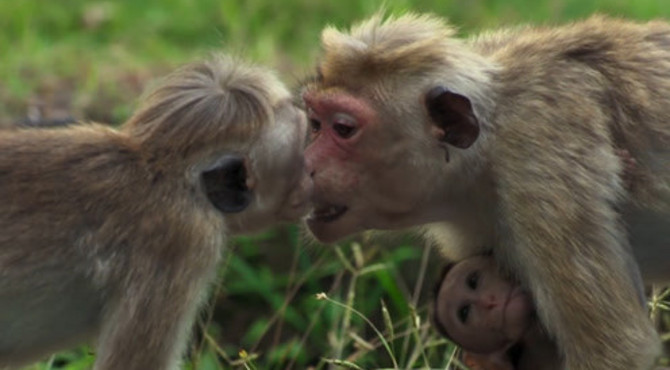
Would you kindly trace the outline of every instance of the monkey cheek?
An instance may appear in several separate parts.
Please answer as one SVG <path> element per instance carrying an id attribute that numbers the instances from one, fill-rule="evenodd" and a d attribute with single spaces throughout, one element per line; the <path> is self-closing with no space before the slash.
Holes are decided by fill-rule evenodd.
<path id="1" fill-rule="evenodd" d="M 533 306 L 527 294 L 523 293 L 519 293 L 510 298 L 510 300 L 504 310 L 503 324 L 502 328 L 505 333 L 506 337 L 515 342 L 521 338 L 530 324 L 532 319 L 532 314 Z"/>

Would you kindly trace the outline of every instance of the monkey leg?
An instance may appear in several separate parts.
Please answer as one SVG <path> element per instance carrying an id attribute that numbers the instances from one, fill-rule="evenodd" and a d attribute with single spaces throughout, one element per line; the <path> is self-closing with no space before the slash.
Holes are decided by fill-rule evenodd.
<path id="1" fill-rule="evenodd" d="M 590 127 L 565 130 L 571 122 L 552 122 L 557 127 L 563 127 L 561 142 L 573 144 L 573 148 L 541 145 L 546 139 L 540 131 L 526 131 L 526 137 L 500 134 L 507 141 L 498 143 L 497 161 L 501 206 L 500 229 L 502 237 L 495 255 L 517 274 L 521 282 L 529 288 L 535 300 L 539 318 L 558 343 L 567 369 L 649 369 L 659 352 L 658 336 L 637 297 L 638 268 L 628 247 L 626 233 L 614 206 L 619 199 L 622 186 L 618 177 L 620 163 L 607 139 L 607 134 Z M 594 144 L 593 137 L 600 138 Z"/>
<path id="2" fill-rule="evenodd" d="M 142 273 L 143 278 L 129 279 L 130 284 L 122 293 L 116 306 L 112 306 L 106 316 L 98 344 L 98 350 L 95 370 L 144 370 L 148 369 L 163 370 L 178 369 L 181 356 L 184 350 L 207 280 L 202 276 L 194 278 L 177 269 L 162 269 L 157 266 L 151 274 Z"/>

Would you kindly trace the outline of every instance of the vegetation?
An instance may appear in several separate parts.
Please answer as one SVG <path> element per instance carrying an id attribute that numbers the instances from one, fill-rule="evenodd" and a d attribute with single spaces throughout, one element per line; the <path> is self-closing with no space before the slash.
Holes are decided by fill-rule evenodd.
<path id="1" fill-rule="evenodd" d="M 455 348 L 431 330 L 426 307 L 431 298 L 430 287 L 440 267 L 434 252 L 421 240 L 406 233 L 380 238 L 367 234 L 334 246 L 321 246 L 308 241 L 296 225 L 280 227 L 257 236 L 238 238 L 231 243 L 209 306 L 199 321 L 196 338 L 191 344 L 185 369 L 302 369 L 308 367 L 377 368 L 462 367 L 454 357 Z M 0 56 L 0 125 L 35 119 L 73 118 L 118 124 L 125 121 L 147 82 L 180 64 L 220 50 L 236 53 L 278 69 L 287 83 L 294 84 L 308 74 L 318 50 L 319 31 L 326 25 L 346 26 L 375 12 L 381 4 L 373 1 L 343 0 L 324 2 L 309 0 L 142 0 L 89 1 L 83 0 L 25 0 L 0 2 Z M 466 34 L 483 28 L 522 23 L 556 23 L 583 17 L 596 12 L 642 19 L 670 16 L 670 7 L 661 0 L 387 0 L 383 3 L 389 12 L 427 11 L 446 16 Z M 94 359 L 88 346 L 59 354 L 29 369 L 89 369 Z M 662 302 L 655 301 L 654 309 L 663 308 Z"/>

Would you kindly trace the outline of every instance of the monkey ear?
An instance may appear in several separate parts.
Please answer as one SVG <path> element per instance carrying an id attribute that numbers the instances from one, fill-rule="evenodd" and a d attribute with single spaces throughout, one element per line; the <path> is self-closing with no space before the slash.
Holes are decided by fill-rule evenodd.
<path id="1" fill-rule="evenodd" d="M 217 209 L 224 213 L 237 213 L 242 211 L 247 208 L 250 203 L 252 198 L 252 194 L 247 184 L 248 170 L 244 158 L 240 156 L 231 156 L 225 157 L 218 162 L 216 166 L 202 173 L 201 178 L 207 197 Z"/>
<path id="2" fill-rule="evenodd" d="M 454 93 L 443 87 L 439 86 L 430 90 L 426 96 L 425 103 L 430 116 L 436 127 L 439 140 L 459 148 L 468 148 L 475 142 L 479 134 L 479 123 L 474 113 L 469 99 L 462 95 Z"/>

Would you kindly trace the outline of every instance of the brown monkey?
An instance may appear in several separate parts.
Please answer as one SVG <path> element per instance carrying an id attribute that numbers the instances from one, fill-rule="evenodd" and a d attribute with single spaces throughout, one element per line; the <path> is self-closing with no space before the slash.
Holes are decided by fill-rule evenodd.
<path id="1" fill-rule="evenodd" d="M 307 81 L 302 92 L 313 134 L 305 155 L 315 181 L 315 210 L 308 219 L 308 227 L 319 240 L 330 242 L 365 229 L 393 229 L 422 225 L 450 259 L 459 260 L 493 244 L 495 258 L 531 292 L 541 321 L 555 338 L 568 369 L 645 369 L 659 352 L 658 337 L 635 296 L 642 289 L 638 267 L 631 255 L 630 241 L 646 281 L 670 279 L 670 26 L 662 21 L 640 24 L 597 16 L 565 27 L 525 28 L 490 33 L 467 40 L 456 39 L 454 30 L 434 15 L 408 15 L 386 20 L 379 14 L 343 33 L 329 27 L 322 33 L 323 54 L 316 76 Z M 618 148 L 627 150 L 635 161 L 637 171 L 629 192 L 622 187 L 623 163 L 616 153 Z"/>
<path id="2" fill-rule="evenodd" d="M 171 74 L 144 99 L 136 113 L 118 130 L 98 125 L 76 125 L 63 128 L 5 130 L 0 137 L 0 368 L 17 366 L 88 339 L 97 339 L 96 369 L 176 369 L 194 318 L 211 280 L 227 235 L 251 232 L 278 222 L 296 220 L 306 212 L 312 184 L 302 154 L 308 124 L 302 111 L 293 106 L 289 92 L 271 72 L 259 67 L 240 64 L 230 57 L 219 56 L 207 61 L 188 65 Z"/>

